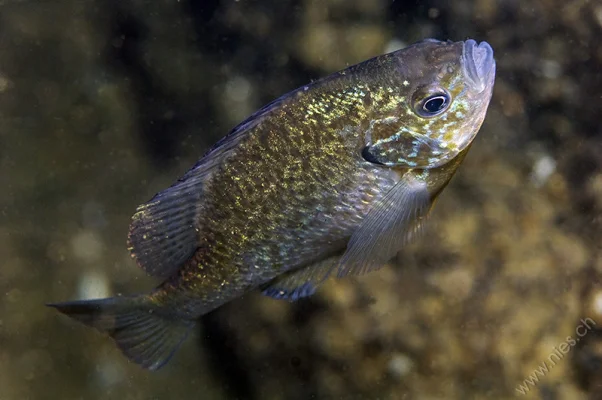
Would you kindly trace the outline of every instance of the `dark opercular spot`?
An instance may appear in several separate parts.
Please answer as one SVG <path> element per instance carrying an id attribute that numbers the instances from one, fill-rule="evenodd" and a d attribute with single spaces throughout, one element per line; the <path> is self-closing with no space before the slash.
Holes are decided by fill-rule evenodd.
<path id="1" fill-rule="evenodd" d="M 368 146 L 364 147 L 361 153 L 362 157 L 367 161 L 374 164 L 380 165 L 384 165 L 384 164 L 377 160 L 375 154 L 374 156 L 371 152 L 371 146 Z"/>
<path id="2" fill-rule="evenodd" d="M 436 95 L 426 99 L 424 103 L 422 108 L 424 112 L 430 115 L 433 115 L 438 113 L 446 107 L 448 101 L 447 96 L 443 95 Z"/>

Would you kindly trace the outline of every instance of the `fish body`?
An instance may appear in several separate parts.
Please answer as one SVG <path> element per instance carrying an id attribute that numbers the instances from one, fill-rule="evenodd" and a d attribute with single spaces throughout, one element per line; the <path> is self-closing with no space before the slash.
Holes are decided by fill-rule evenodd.
<path id="1" fill-rule="evenodd" d="M 429 39 L 398 51 L 368 60 L 284 95 L 248 118 L 217 144 L 180 180 L 137 209 L 130 228 L 129 247 L 137 263 L 148 273 L 165 281 L 149 295 L 60 303 L 52 306 L 78 320 L 110 334 L 128 357 L 150 370 L 158 368 L 170 358 L 198 317 L 251 290 L 261 288 L 267 296 L 292 300 L 312 294 L 328 276 L 358 275 L 381 267 L 419 230 L 436 199 L 460 165 L 485 116 L 493 88 L 495 64 L 491 47 L 483 42 L 441 42 Z"/>

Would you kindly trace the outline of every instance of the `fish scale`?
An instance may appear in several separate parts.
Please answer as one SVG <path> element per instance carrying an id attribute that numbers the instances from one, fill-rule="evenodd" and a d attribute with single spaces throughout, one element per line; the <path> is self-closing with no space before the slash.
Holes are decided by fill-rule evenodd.
<path id="1" fill-rule="evenodd" d="M 329 276 L 359 275 L 380 268 L 420 231 L 435 201 L 459 167 L 483 121 L 491 96 L 496 71 L 493 53 L 488 43 L 423 41 L 402 50 L 376 57 L 300 88 L 277 99 L 245 120 L 198 161 L 182 178 L 138 208 L 133 216 L 127 244 L 138 266 L 164 281 L 149 294 L 61 303 L 51 305 L 75 319 L 109 334 L 127 357 L 146 368 L 157 369 L 168 361 L 200 316 L 254 289 L 276 299 L 296 300 L 313 294 Z"/>

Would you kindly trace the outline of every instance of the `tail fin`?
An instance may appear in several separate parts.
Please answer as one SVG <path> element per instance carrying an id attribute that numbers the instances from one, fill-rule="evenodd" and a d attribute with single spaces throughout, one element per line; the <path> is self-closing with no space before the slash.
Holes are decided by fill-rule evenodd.
<path id="1" fill-rule="evenodd" d="M 75 301 L 48 305 L 76 320 L 109 334 L 114 340 L 126 357 L 145 368 L 152 370 L 156 370 L 163 366 L 173 355 L 187 336 L 195 322 L 190 320 L 171 318 L 160 313 L 158 308 L 151 303 L 143 296 L 136 297 L 118 297 L 94 300 Z"/>

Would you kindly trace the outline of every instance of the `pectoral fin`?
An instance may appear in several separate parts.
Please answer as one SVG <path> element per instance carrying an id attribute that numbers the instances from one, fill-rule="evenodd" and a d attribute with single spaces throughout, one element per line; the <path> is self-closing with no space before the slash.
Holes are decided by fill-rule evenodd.
<path id="1" fill-rule="evenodd" d="M 312 265 L 293 271 L 287 272 L 271 281 L 262 287 L 262 294 L 278 299 L 283 299 L 291 301 L 295 301 L 301 298 L 313 295 L 317 289 L 328 277 L 333 267 L 341 256 L 329 258 Z"/>
<path id="2" fill-rule="evenodd" d="M 338 266 L 337 276 L 342 277 L 348 275 L 360 275 L 380 268 L 394 256 L 416 233 L 426 218 L 431 207 L 431 199 L 425 182 L 406 174 L 387 194 L 374 205 L 350 239 Z"/>

